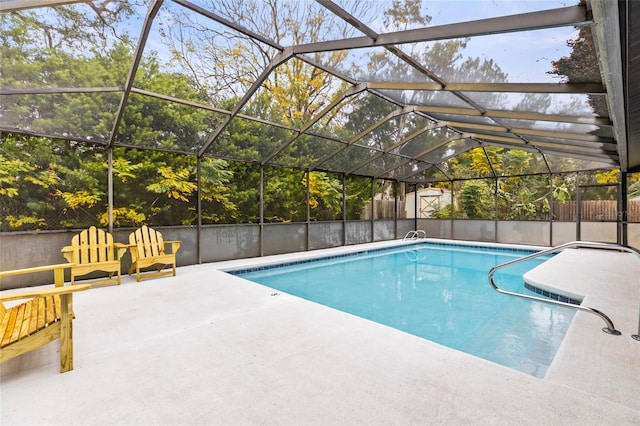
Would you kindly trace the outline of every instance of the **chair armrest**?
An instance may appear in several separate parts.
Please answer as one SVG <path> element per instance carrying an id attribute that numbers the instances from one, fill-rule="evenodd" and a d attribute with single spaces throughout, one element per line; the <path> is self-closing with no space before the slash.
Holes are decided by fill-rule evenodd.
<path id="1" fill-rule="evenodd" d="M 4 295 L 0 295 L 0 302 L 23 299 L 28 298 L 43 297 L 55 295 L 69 294 L 74 292 L 87 290 L 91 288 L 92 284 L 81 284 L 79 285 L 68 286 L 49 288 L 34 288 L 24 292 Z"/>
<path id="2" fill-rule="evenodd" d="M 0 279 L 4 277 L 34 273 L 53 271 L 54 277 L 54 283 L 56 287 L 64 287 L 64 270 L 72 267 L 76 265 L 75 263 L 67 263 L 65 264 L 46 265 L 22 269 L 13 270 L 5 271 L 0 271 Z"/>
<path id="3" fill-rule="evenodd" d="M 63 264 L 48 265 L 21 269 L 5 271 L 0 271 L 0 278 L 16 275 L 20 275 L 30 273 L 34 273 L 50 271 L 60 269 L 64 269 L 69 268 L 76 265 L 69 263 Z"/>
<path id="4" fill-rule="evenodd" d="M 170 240 L 168 241 L 164 241 L 165 247 L 169 244 L 171 244 L 171 249 L 173 254 L 174 254 L 178 251 L 179 247 L 180 249 L 181 241 L 174 241 Z"/>
<path id="5" fill-rule="evenodd" d="M 61 249 L 62 256 L 63 255 L 68 262 L 73 262 L 73 257 L 74 247 L 72 246 L 66 246 Z"/>
<path id="6" fill-rule="evenodd" d="M 135 247 L 135 245 L 129 244 L 118 243 L 114 243 L 114 247 L 116 250 L 117 258 L 120 259 L 126 252 L 126 251 L 132 247 Z"/>

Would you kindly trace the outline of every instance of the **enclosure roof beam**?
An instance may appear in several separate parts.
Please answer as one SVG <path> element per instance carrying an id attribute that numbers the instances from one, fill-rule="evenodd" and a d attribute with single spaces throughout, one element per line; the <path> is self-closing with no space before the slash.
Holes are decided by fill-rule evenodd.
<path id="1" fill-rule="evenodd" d="M 270 161 L 283 150 L 297 139 L 300 135 L 304 133 L 341 102 L 348 97 L 352 96 L 365 90 L 367 88 L 363 85 L 359 85 L 355 86 L 351 86 L 340 95 L 337 97 L 310 120 L 299 130 L 297 131 L 298 133 L 282 144 L 276 149 L 264 158 L 261 162 L 262 166 L 266 164 Z"/>
<path id="2" fill-rule="evenodd" d="M 42 7 L 49 7 L 65 5 L 75 3 L 88 3 L 88 1 L 68 0 L 2 0 L 0 3 L 0 12 L 13 12 L 22 10 L 27 9 L 32 9 Z"/>
<path id="3" fill-rule="evenodd" d="M 545 149 L 548 147 L 555 148 L 561 146 L 564 148 L 573 147 L 582 149 L 583 148 L 588 150 L 593 149 L 599 150 L 607 153 L 610 155 L 618 155 L 617 148 L 617 144 L 594 144 L 570 143 L 574 141 L 564 141 L 560 143 L 553 142 L 532 140 L 528 143 L 531 145 L 537 147 L 541 149 Z"/>
<path id="4" fill-rule="evenodd" d="M 497 92 L 520 93 L 547 93 L 570 94 L 601 94 L 605 93 L 605 89 L 601 83 L 448 83 L 444 87 L 437 83 L 423 82 L 367 82 L 367 88 L 375 90 L 414 90 L 418 91 L 477 92 Z"/>
<path id="5" fill-rule="evenodd" d="M 588 155 L 581 151 L 571 151 L 546 149 L 542 150 L 541 154 L 546 155 L 554 155 L 588 161 L 594 161 L 609 165 L 613 167 L 618 166 L 618 162 L 615 158 L 608 155 Z M 510 143 L 491 143 L 495 146 L 507 149 L 515 149 Z M 536 151 L 541 152 L 534 149 L 536 147 L 528 146 L 517 148 L 523 150 L 532 152 Z"/>
<path id="6" fill-rule="evenodd" d="M 368 37 L 374 40 L 378 38 L 378 34 L 361 21 L 343 9 L 331 0 L 316 0 L 316 2 L 320 4 L 329 10 L 334 14 L 350 24 L 362 32 Z"/>
<path id="7" fill-rule="evenodd" d="M 353 137 L 343 146 L 338 148 L 332 152 L 327 154 L 317 161 L 311 166 L 311 170 L 319 168 L 324 163 L 337 155 L 341 152 L 361 139 L 385 123 L 394 118 L 414 111 L 412 107 L 405 107 L 403 108 L 398 108 L 393 111 L 375 123 Z"/>
<path id="8" fill-rule="evenodd" d="M 479 148 L 483 150 L 482 151 L 489 166 L 490 167 L 492 176 L 494 177 L 497 175 L 492 161 L 487 151 L 486 146 L 482 146 Z"/>
<path id="9" fill-rule="evenodd" d="M 16 89 L 12 88 L 0 88 L 0 95 L 4 95 L 41 94 L 50 94 L 73 93 L 80 93 L 121 92 L 123 91 L 122 87 L 48 87 L 42 87 L 40 88 L 20 88 Z"/>
<path id="10" fill-rule="evenodd" d="M 613 131 L 618 144 L 618 148 L 620 155 L 620 167 L 622 171 L 626 171 L 631 167 L 636 167 L 640 165 L 640 144 L 632 144 L 627 138 L 630 127 L 636 124 L 637 120 L 626 121 L 632 116 L 625 113 L 625 108 L 637 112 L 638 108 L 632 105 L 634 97 L 629 95 L 637 85 L 636 74 L 631 72 L 632 68 L 624 69 L 623 63 L 627 64 L 638 57 L 629 54 L 633 45 L 637 50 L 638 43 L 633 41 L 633 37 L 626 28 L 621 28 L 621 21 L 618 10 L 626 3 L 630 5 L 631 1 L 606 2 L 590 0 L 589 4 L 594 17 L 598 20 L 591 26 L 599 65 L 604 83 L 608 89 L 607 94 L 607 101 L 611 118 L 615 124 Z M 626 16 L 627 25 L 631 25 L 632 16 Z M 626 78 L 631 88 L 625 87 L 623 78 Z M 627 42 L 623 48 L 623 42 Z"/>
<path id="11" fill-rule="evenodd" d="M 368 164 L 369 164 L 382 156 L 386 154 L 390 154 L 394 150 L 404 145 L 410 141 L 418 137 L 428 131 L 438 128 L 446 127 L 446 122 L 434 122 L 416 131 L 410 135 L 378 153 L 374 155 L 364 162 L 358 165 L 354 168 L 346 172 L 347 174 L 351 174 Z"/>
<path id="12" fill-rule="evenodd" d="M 379 36 L 378 33 L 350 14 L 330 0 L 317 0 L 317 2 L 362 32 L 373 41 L 377 40 Z M 427 76 L 436 82 L 444 84 L 442 80 L 430 70 L 426 68 L 415 59 L 395 46 L 388 45 L 390 46 L 385 46 L 388 51 L 392 53 L 417 70 L 421 73 Z"/>
<path id="13" fill-rule="evenodd" d="M 117 130 L 124 115 L 124 111 L 126 107 L 130 92 L 134 82 L 137 71 L 141 61 L 143 51 L 151 29 L 153 21 L 163 3 L 163 0 L 154 0 L 150 6 L 141 29 L 141 33 L 133 58 L 124 88 L 124 92 L 121 98 L 120 102 L 113 125 L 109 142 L 109 146 L 113 146 L 114 142 L 117 137 Z"/>
<path id="14" fill-rule="evenodd" d="M 487 110 L 483 113 L 471 108 L 428 106 L 415 106 L 416 111 L 434 114 L 451 114 L 458 115 L 481 116 L 492 118 L 497 118 L 536 121 L 546 121 L 579 124 L 585 124 L 611 127 L 613 124 L 610 119 L 601 117 L 589 116 L 580 116 L 561 114 L 553 114 L 519 111 L 497 110 Z"/>
<path id="15" fill-rule="evenodd" d="M 468 134 L 456 132 L 453 137 L 445 139 L 439 143 L 424 150 L 416 155 L 414 155 L 406 161 L 402 163 L 384 171 L 376 176 L 376 178 L 383 175 L 390 173 L 395 170 L 413 161 L 423 162 L 431 165 L 434 163 L 429 163 L 423 160 L 419 160 L 419 158 L 424 156 L 454 141 L 467 138 L 471 135 Z M 402 180 L 406 177 L 402 176 L 399 180 Z"/>
<path id="16" fill-rule="evenodd" d="M 232 113 L 226 110 L 195 102 L 183 99 L 146 90 L 132 87 L 130 92 L 167 101 L 196 108 L 207 110 L 218 113 L 228 115 Z"/>
<path id="17" fill-rule="evenodd" d="M 400 168 L 413 161 L 418 161 L 412 158 L 407 158 L 407 159 L 399 164 L 392 167 L 384 170 L 380 173 L 377 175 L 373 177 L 375 178 L 379 178 L 388 174 Z"/>
<path id="18" fill-rule="evenodd" d="M 385 49 L 419 72 L 443 87 L 446 87 L 446 82 L 431 70 L 422 65 L 419 61 L 396 46 L 390 45 L 386 45 Z M 374 41 L 378 39 L 379 34 L 357 19 L 345 11 L 330 0 L 318 0 L 318 2 L 327 8 L 332 12 L 361 31 Z M 453 95 L 457 97 L 465 103 L 480 112 L 484 112 L 484 109 L 466 95 L 459 92 L 453 92 Z"/>
<path id="19" fill-rule="evenodd" d="M 426 162 L 421 162 L 422 167 L 417 170 L 413 171 L 409 174 L 398 179 L 400 181 L 404 181 L 406 182 L 409 177 L 414 176 L 427 170 L 433 168 L 437 169 L 441 173 L 446 177 L 449 182 L 453 180 L 449 175 L 449 174 L 442 170 L 438 165 Z M 415 182 L 408 182 L 414 184 L 419 183 L 414 181 Z"/>
<path id="20" fill-rule="evenodd" d="M 216 14 L 211 12 L 210 11 L 185 0 L 171 0 L 199 14 L 219 23 L 235 30 L 236 31 L 270 46 L 282 52 L 285 48 L 272 40 L 261 35 Z"/>
<path id="21" fill-rule="evenodd" d="M 509 128 L 498 126 L 464 122 L 455 122 L 449 121 L 448 125 L 455 128 L 475 130 L 480 130 L 514 134 L 516 135 L 533 136 L 563 139 L 582 140 L 582 141 L 606 143 L 615 143 L 615 140 L 611 138 L 607 138 L 585 133 L 580 133 L 564 132 L 549 130 L 528 129 L 522 128 Z"/>
<path id="22" fill-rule="evenodd" d="M 553 9 L 535 12 L 437 26 L 380 34 L 374 39 L 367 36 L 298 45 L 294 47 L 295 54 L 354 49 L 381 46 L 469 37 L 558 27 L 565 26 L 584 25 L 592 19 L 584 4 L 570 7 Z M 351 25 L 357 26 L 358 22 L 354 20 Z"/>
<path id="23" fill-rule="evenodd" d="M 227 110 L 179 98 L 133 87 L 132 87 L 131 92 L 168 101 L 201 109 L 225 115 L 230 115 L 233 113 Z M 236 117 L 241 118 L 274 127 L 285 129 L 291 131 L 297 131 L 296 128 L 279 123 L 272 122 L 268 120 L 257 117 L 250 116 L 242 114 L 236 114 Z M 120 87 L 118 90 L 121 91 Z"/>
<path id="24" fill-rule="evenodd" d="M 435 163 L 431 163 L 423 161 L 418 162 L 424 164 L 424 167 L 420 167 L 410 173 L 403 176 L 399 178 L 401 181 L 405 181 L 409 178 L 423 172 L 428 169 L 434 167 L 441 171 L 441 170 Z M 468 151 L 476 147 L 470 147 L 466 149 L 455 154 L 458 155 Z M 452 157 L 448 157 L 439 162 L 441 163 L 447 160 Z"/>
<path id="25" fill-rule="evenodd" d="M 610 159 L 614 159 L 618 157 L 616 150 L 614 145 L 609 146 L 577 146 L 565 144 L 561 147 L 554 143 L 541 141 L 533 141 L 525 142 L 517 138 L 511 138 L 491 135 L 487 135 L 479 133 L 471 133 L 471 137 L 494 145 L 496 142 L 501 143 L 509 144 L 511 149 L 518 147 L 515 149 L 523 149 L 526 147 L 531 147 L 538 148 L 547 153 L 551 151 L 558 153 L 564 152 L 579 153 L 583 153 L 590 152 L 600 158 L 603 156 Z"/>
<path id="26" fill-rule="evenodd" d="M 240 111 L 269 76 L 276 67 L 290 59 L 292 56 L 292 50 L 288 48 L 276 55 L 276 56 L 265 68 L 260 75 L 252 85 L 245 93 L 241 99 L 234 107 L 230 114 L 216 130 L 209 139 L 198 152 L 198 157 L 202 157 L 210 146 L 229 124 L 233 118 L 237 116 Z"/>
<path id="27" fill-rule="evenodd" d="M 601 147 L 604 149 L 609 148 L 615 151 L 616 144 L 614 143 L 586 142 L 580 143 L 580 141 L 562 141 L 554 142 L 548 141 L 524 140 L 520 138 L 494 135 L 478 132 L 474 132 L 470 134 L 475 138 L 481 139 L 485 141 L 500 142 L 506 142 L 523 146 L 528 144 L 532 145 L 539 144 L 552 145 L 556 146 L 561 145 L 571 146 L 588 148 Z"/>

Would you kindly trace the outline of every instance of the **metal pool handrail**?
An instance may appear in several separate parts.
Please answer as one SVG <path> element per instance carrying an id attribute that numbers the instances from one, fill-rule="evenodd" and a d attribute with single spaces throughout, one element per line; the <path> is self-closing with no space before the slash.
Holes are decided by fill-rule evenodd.
<path id="1" fill-rule="evenodd" d="M 550 299 L 546 299 L 508 291 L 499 288 L 495 283 L 493 277 L 494 273 L 499 269 L 544 255 L 554 253 L 569 248 L 591 248 L 624 251 L 636 254 L 640 257 L 640 252 L 633 248 L 616 244 L 581 241 L 574 241 L 563 244 L 510 261 L 503 263 L 492 268 L 489 272 L 488 277 L 490 283 L 495 290 L 501 293 L 528 299 L 556 305 L 565 306 L 597 315 L 603 319 L 608 327 L 601 329 L 606 333 L 616 335 L 621 334 L 615 327 L 609 317 L 603 313 L 593 308 L 558 301 Z"/>
<path id="2" fill-rule="evenodd" d="M 408 232 L 407 233 L 403 239 L 404 240 L 411 240 L 419 238 L 426 238 L 426 232 L 423 230 L 412 230 Z"/>

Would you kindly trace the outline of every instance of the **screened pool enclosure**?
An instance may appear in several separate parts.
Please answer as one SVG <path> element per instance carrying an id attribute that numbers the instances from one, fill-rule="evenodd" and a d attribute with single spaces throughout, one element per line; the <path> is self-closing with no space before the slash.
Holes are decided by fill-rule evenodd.
<path id="1" fill-rule="evenodd" d="M 638 6 L 632 1 L 609 1 L 227 0 L 101 1 L 1 0 L 0 69 L 0 262 L 8 269 L 62 261 L 59 251 L 76 231 L 92 225 L 110 230 L 119 242 L 142 223 L 161 229 L 168 239 L 183 240 L 178 262 L 182 265 L 323 248 L 403 237 L 409 230 L 424 229 L 430 237 L 547 245 L 582 239 L 640 245 L 640 108 L 633 77 L 636 72 Z"/>

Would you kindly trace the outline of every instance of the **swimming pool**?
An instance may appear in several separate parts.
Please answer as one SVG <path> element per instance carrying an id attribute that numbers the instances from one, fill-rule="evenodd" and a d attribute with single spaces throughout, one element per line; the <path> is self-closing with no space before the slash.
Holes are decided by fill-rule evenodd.
<path id="1" fill-rule="evenodd" d="M 574 309 L 521 299 L 499 293 L 492 289 L 487 279 L 489 269 L 496 265 L 531 253 L 531 251 L 457 245 L 422 243 L 417 244 L 278 266 L 229 272 L 251 281 L 385 325 L 538 377 L 543 377 L 552 361 L 574 315 Z M 529 294 L 536 294 L 523 286 L 522 274 L 544 261 L 543 257 L 500 270 L 494 277 L 499 286 L 507 290 Z"/>

